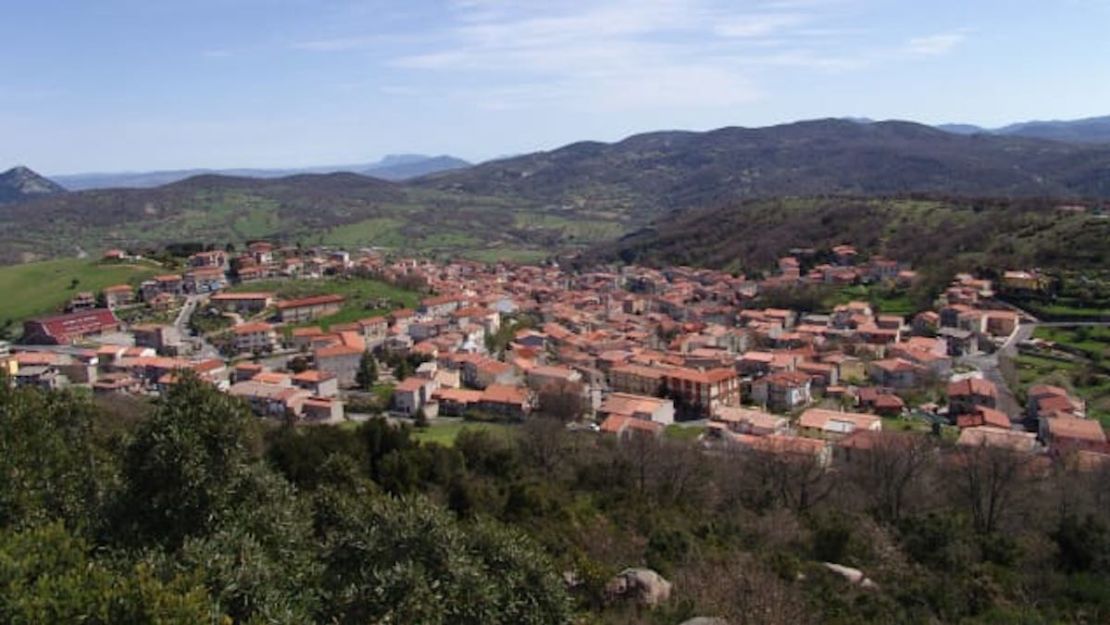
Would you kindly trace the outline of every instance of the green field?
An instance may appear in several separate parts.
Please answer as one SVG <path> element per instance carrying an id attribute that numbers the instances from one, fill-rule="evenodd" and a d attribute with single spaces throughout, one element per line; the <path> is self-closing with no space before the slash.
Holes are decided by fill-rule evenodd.
<path id="1" fill-rule="evenodd" d="M 706 431 L 704 427 L 685 426 L 676 424 L 671 424 L 666 427 L 664 431 L 664 435 L 668 440 L 691 441 L 697 440 L 700 435 Z"/>
<path id="2" fill-rule="evenodd" d="M 420 297 L 418 293 L 404 289 L 376 280 L 360 278 L 336 278 L 332 279 L 302 280 L 270 280 L 246 283 L 232 288 L 230 292 L 273 292 L 283 299 L 293 299 L 328 294 L 339 294 L 347 298 L 343 308 L 336 314 L 313 321 L 305 325 L 319 325 L 326 328 L 332 324 L 348 323 L 364 318 L 382 315 L 397 307 L 411 308 L 418 304 Z M 390 306 L 379 306 L 382 300 L 388 300 Z"/>
<path id="3" fill-rule="evenodd" d="M 1034 333 L 1034 337 L 1081 350 L 1092 356 L 1110 359 L 1110 327 L 1103 326 L 1071 327 L 1070 328 L 1050 327 L 1038 327 Z"/>
<path id="4" fill-rule="evenodd" d="M 124 283 L 136 284 L 160 271 L 154 264 L 112 264 L 80 259 L 60 259 L 55 260 L 0 267 L 0 291 L 3 295 L 0 305 L 0 322 L 18 323 L 26 318 L 59 310 L 71 298 L 79 291 L 98 291 L 107 286 Z"/>
<path id="5" fill-rule="evenodd" d="M 868 285 L 856 285 L 839 289 L 826 304 L 830 308 L 853 301 L 867 301 L 875 308 L 877 313 L 907 316 L 917 312 L 916 308 L 906 292 L 902 290 L 890 290 L 885 288 Z"/>
<path id="6" fill-rule="evenodd" d="M 413 436 L 416 440 L 426 443 L 435 443 L 449 447 L 454 445 L 455 440 L 462 431 L 467 430 L 473 431 L 478 430 L 490 432 L 494 434 L 508 436 L 514 426 L 505 424 L 481 422 L 469 422 L 458 420 L 438 421 L 426 429 L 414 429 Z"/>

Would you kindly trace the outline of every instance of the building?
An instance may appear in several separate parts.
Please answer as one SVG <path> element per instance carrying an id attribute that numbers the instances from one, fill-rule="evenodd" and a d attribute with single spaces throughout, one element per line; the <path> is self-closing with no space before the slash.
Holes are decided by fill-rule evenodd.
<path id="1" fill-rule="evenodd" d="M 532 410 L 534 406 L 534 401 L 531 394 L 527 388 L 519 386 L 512 386 L 496 384 L 487 387 L 483 390 L 481 399 L 476 407 L 483 412 L 505 418 L 518 420 L 526 417 Z"/>
<path id="2" fill-rule="evenodd" d="M 840 411 L 816 408 L 807 409 L 799 418 L 797 424 L 800 433 L 811 436 L 826 438 L 839 438 L 858 430 L 882 431 L 882 419 L 875 415 L 859 413 L 849 413 Z"/>
<path id="3" fill-rule="evenodd" d="M 958 415 L 974 413 L 975 407 L 996 408 L 997 389 L 993 383 L 987 380 L 979 378 L 966 378 L 948 384 L 947 391 L 950 418 L 954 418 Z"/>
<path id="4" fill-rule="evenodd" d="M 663 389 L 663 378 L 664 370 L 660 368 L 634 364 L 627 364 L 611 367 L 608 377 L 609 385 L 613 390 L 632 394 L 654 396 L 660 395 Z"/>
<path id="5" fill-rule="evenodd" d="M 603 399 L 598 411 L 599 418 L 604 419 L 613 416 L 621 416 L 647 420 L 665 425 L 669 425 L 674 422 L 675 411 L 673 402 L 668 399 L 617 392 L 610 394 Z"/>
<path id="6" fill-rule="evenodd" d="M 159 354 L 169 356 L 176 356 L 181 350 L 181 336 L 176 327 L 164 324 L 144 324 L 131 327 L 131 332 L 134 337 L 135 345 L 139 347 L 148 347 L 155 350 Z"/>
<path id="7" fill-rule="evenodd" d="M 782 412 L 788 412 L 808 404 L 812 401 L 811 394 L 812 379 L 808 374 L 798 371 L 780 371 L 751 382 L 751 400 L 772 410 Z"/>
<path id="8" fill-rule="evenodd" d="M 239 293 L 220 293 L 212 295 L 209 299 L 210 305 L 224 312 L 233 312 L 241 314 L 257 314 L 274 304 L 274 293 L 258 292 L 241 292 Z"/>
<path id="9" fill-rule="evenodd" d="M 73 343 L 89 336 L 119 330 L 120 323 L 112 310 L 105 308 L 98 308 L 59 315 L 42 317 L 24 322 L 23 337 L 24 342 L 30 344 L 64 345 Z"/>
<path id="10" fill-rule="evenodd" d="M 257 353 L 270 352 L 277 346 L 278 342 L 276 329 L 271 324 L 263 322 L 255 322 L 235 326 L 232 330 L 234 336 L 233 343 L 235 350 L 240 353 L 246 352 Z"/>
<path id="11" fill-rule="evenodd" d="M 333 374 L 311 369 L 294 374 L 291 378 L 292 384 L 310 392 L 313 396 L 321 398 L 330 398 L 338 396 L 339 392 L 338 385 L 338 378 Z"/>
<path id="12" fill-rule="evenodd" d="M 663 371 L 663 382 L 666 394 L 673 399 L 680 414 L 694 418 L 709 418 L 719 406 L 740 405 L 740 379 L 732 367 L 712 369 L 705 371 L 677 367 Z"/>
<path id="13" fill-rule="evenodd" d="M 135 301 L 135 291 L 131 286 L 124 284 L 105 287 L 102 291 L 104 304 L 107 308 L 112 309 L 122 306 L 133 304 Z"/>
<path id="14" fill-rule="evenodd" d="M 299 323 L 334 314 L 340 311 L 345 300 L 342 295 L 321 295 L 311 297 L 280 302 L 277 307 L 281 321 L 285 323 Z"/>
<path id="15" fill-rule="evenodd" d="M 788 420 L 784 417 L 772 414 L 759 410 L 740 407 L 725 406 L 719 408 L 712 420 L 722 424 L 730 431 L 734 433 L 761 436 L 787 433 L 789 426 Z"/>
<path id="16" fill-rule="evenodd" d="M 440 388 L 436 380 L 414 376 L 410 376 L 396 385 L 393 394 L 393 407 L 399 412 L 406 415 L 412 416 L 425 409 L 428 403 L 432 401 L 434 393 Z"/>
<path id="17" fill-rule="evenodd" d="M 314 353 L 315 365 L 318 370 L 334 375 L 340 387 L 353 387 L 356 383 L 356 377 L 364 350 L 353 346 L 338 344 L 317 348 Z"/>

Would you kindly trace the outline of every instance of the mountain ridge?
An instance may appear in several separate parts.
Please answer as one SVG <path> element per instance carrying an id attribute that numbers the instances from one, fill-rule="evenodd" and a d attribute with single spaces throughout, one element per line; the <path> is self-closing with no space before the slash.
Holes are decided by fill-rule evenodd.
<path id="1" fill-rule="evenodd" d="M 0 174 L 0 203 L 17 202 L 47 195 L 62 193 L 66 191 L 62 186 L 25 166 L 18 165 Z"/>

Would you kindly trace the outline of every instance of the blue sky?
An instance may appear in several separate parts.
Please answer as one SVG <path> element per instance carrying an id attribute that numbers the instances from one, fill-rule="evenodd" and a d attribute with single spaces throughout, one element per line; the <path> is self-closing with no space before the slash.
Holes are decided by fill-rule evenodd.
<path id="1" fill-rule="evenodd" d="M 1076 118 L 1110 113 L 1110 0 L 609 0 L 577 1 L 410 0 L 402 3 L 371 0 L 0 0 L 0 169 L 20 162 L 45 173 L 206 167 L 295 166 L 368 162 L 390 152 L 450 153 L 473 160 L 552 147 L 582 139 L 614 140 L 636 132 L 660 129 L 706 129 L 729 125 L 756 126 L 817 117 L 858 116 L 997 125 L 1034 118 Z"/>

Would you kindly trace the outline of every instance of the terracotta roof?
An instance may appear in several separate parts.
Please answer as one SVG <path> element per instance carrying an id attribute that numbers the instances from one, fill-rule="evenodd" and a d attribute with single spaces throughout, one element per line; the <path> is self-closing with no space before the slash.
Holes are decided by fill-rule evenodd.
<path id="1" fill-rule="evenodd" d="M 331 304 L 337 304 L 345 301 L 345 297 L 340 295 L 330 294 L 326 295 L 321 295 L 298 299 L 284 301 L 279 303 L 276 307 L 280 310 L 284 310 L 303 307 Z"/>

